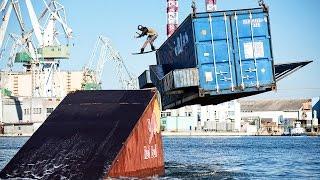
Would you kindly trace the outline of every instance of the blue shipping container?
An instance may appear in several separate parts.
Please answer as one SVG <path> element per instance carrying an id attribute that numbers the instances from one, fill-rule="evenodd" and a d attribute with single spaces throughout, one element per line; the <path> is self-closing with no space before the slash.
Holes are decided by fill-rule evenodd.
<path id="1" fill-rule="evenodd" d="M 150 78 L 150 72 L 151 71 L 147 70 L 145 71 L 138 77 L 139 87 L 141 89 L 154 87 Z"/>
<path id="2" fill-rule="evenodd" d="M 211 95 L 224 94 L 258 91 L 262 91 L 275 86 L 275 81 L 269 19 L 269 13 L 260 8 L 250 9 L 226 11 L 221 11 L 209 13 L 199 13 L 194 16 L 190 15 L 186 19 L 179 27 L 175 33 L 161 46 L 157 52 L 157 65 L 169 66 L 171 71 L 176 69 L 197 68 L 199 73 L 199 89 L 202 93 Z"/>

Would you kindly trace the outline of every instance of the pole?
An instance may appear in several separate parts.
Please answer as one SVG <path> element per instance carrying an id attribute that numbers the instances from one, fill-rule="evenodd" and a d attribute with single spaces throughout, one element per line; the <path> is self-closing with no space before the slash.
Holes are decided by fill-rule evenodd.
<path id="1" fill-rule="evenodd" d="M 208 12 L 212 12 L 217 11 L 217 9 L 216 0 L 205 0 L 206 7 L 206 11 Z"/>
<path id="2" fill-rule="evenodd" d="M 167 37 L 170 37 L 175 31 L 178 27 L 178 0 L 167 0 Z"/>

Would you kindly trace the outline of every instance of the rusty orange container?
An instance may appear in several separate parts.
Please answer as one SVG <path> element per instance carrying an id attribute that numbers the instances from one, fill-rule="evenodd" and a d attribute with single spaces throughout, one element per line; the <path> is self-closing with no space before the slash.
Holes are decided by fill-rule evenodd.
<path id="1" fill-rule="evenodd" d="M 111 91 L 81 91 L 70 94 L 65 98 L 48 118 L 5 167 L 0 173 L 0 179 L 21 178 L 60 179 L 101 179 L 111 177 L 122 177 L 126 176 L 143 177 L 155 175 L 162 175 L 164 172 L 164 162 L 162 142 L 160 131 L 160 113 L 159 104 L 154 91 L 150 90 L 113 90 Z"/>
<path id="2" fill-rule="evenodd" d="M 162 140 L 160 130 L 160 113 L 159 104 L 156 96 L 154 96 L 147 107 L 143 114 L 140 118 L 115 160 L 114 160 L 110 169 L 107 175 L 112 177 L 127 176 L 143 177 L 155 175 L 162 175 L 164 172 L 164 161 Z"/>

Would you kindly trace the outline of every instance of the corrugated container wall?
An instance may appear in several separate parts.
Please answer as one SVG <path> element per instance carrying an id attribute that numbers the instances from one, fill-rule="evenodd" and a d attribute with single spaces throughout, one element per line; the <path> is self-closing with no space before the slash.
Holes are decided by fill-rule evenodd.
<path id="1" fill-rule="evenodd" d="M 157 52 L 157 61 L 158 65 L 169 65 L 173 69 L 179 69 L 197 67 L 199 70 L 200 84 L 200 88 L 210 91 L 225 91 L 255 87 L 268 86 L 273 83 L 275 83 L 273 65 L 273 61 L 271 45 L 271 37 L 269 27 L 269 18 L 268 13 L 259 8 L 244 10 L 207 13 L 196 14 L 195 18 L 190 15 L 182 24 L 179 28 L 161 47 Z"/>
<path id="2" fill-rule="evenodd" d="M 164 42 L 157 52 L 157 66 L 150 66 L 151 79 L 154 84 L 162 94 L 162 100 L 165 105 L 175 103 L 179 100 L 183 103 L 196 98 L 197 94 L 201 97 L 206 95 L 213 96 L 229 95 L 236 94 L 238 98 L 244 96 L 265 92 L 275 88 L 275 82 L 273 56 L 272 51 L 269 18 L 269 13 L 261 8 L 255 8 L 253 9 L 235 10 L 206 13 L 200 13 L 188 16 L 173 35 Z M 179 74 L 184 74 L 182 77 L 190 78 L 189 74 L 190 70 L 196 74 L 198 82 L 182 80 L 180 82 L 188 82 L 185 87 L 181 87 L 185 94 L 190 94 L 187 98 L 179 93 L 175 88 L 178 77 L 174 77 L 178 69 L 182 70 Z M 229 100 L 236 98 L 224 96 Z M 189 90 L 194 86 L 195 90 Z M 170 105 L 172 108 L 176 105 Z"/>

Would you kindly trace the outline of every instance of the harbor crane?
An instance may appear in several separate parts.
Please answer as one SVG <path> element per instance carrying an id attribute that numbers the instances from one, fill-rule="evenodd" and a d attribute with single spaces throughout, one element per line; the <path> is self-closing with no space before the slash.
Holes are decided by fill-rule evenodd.
<path id="1" fill-rule="evenodd" d="M 8 81 L 8 77 L 9 75 L 12 71 L 15 61 L 16 53 L 20 51 L 28 52 L 28 50 L 27 48 L 22 41 L 22 40 L 21 36 L 13 33 L 10 33 L 8 39 L 7 39 L 3 49 L 2 51 L 3 53 L 6 49 L 7 51 L 7 45 L 11 42 L 12 42 L 11 47 L 12 48 L 8 49 L 9 57 L 8 55 L 8 60 L 5 66 L 1 71 L 1 73 L 0 86 L 3 92 L 7 92 L 5 94 L 6 96 L 11 95 L 11 91 L 8 89 L 6 87 Z M 31 56 L 30 53 L 29 56 Z M 2 57 L 0 58 L 1 60 L 2 58 Z"/>
<path id="2" fill-rule="evenodd" d="M 47 97 L 63 96 L 61 87 L 57 83 L 55 75 L 59 70 L 60 59 L 69 59 L 69 41 L 72 37 L 72 29 L 68 26 L 64 6 L 60 4 L 57 0 L 42 0 L 44 8 L 39 17 L 38 18 L 33 6 L 31 0 L 23 0 L 27 9 L 32 27 L 28 31 L 23 20 L 20 5 L 19 0 L 4 0 L 0 6 L 1 13 L 4 14 L 3 20 L 1 24 L 0 35 L 0 47 L 2 47 L 10 16 L 12 9 L 13 9 L 18 20 L 21 32 L 21 37 L 13 39 L 21 43 L 13 43 L 9 57 L 9 61 L 14 59 L 14 63 L 21 63 L 26 67 L 26 71 L 32 73 L 32 96 Z M 18 51 L 17 44 L 27 47 L 22 51 Z M 66 40 L 64 43 L 59 30 L 62 30 Z M 16 52 L 13 58 L 11 54 L 15 48 Z M 4 57 L 2 55 L 4 51 L 2 49 L 1 53 L 1 57 Z M 35 37 L 36 41 L 31 38 Z M 58 27 L 60 23 L 61 28 Z"/>
<path id="3" fill-rule="evenodd" d="M 29 42 L 30 34 L 25 34 L 25 27 L 20 9 L 20 5 L 18 1 L 9 0 L 3 0 L 0 6 L 0 14 L 4 14 L 0 26 L 0 47 L 1 49 L 0 54 L 0 58 L 3 59 L 7 46 L 8 42 L 11 38 L 14 42 L 10 51 L 9 52 L 9 56 L 8 61 L 4 70 L 2 73 L 0 87 L 1 85 L 1 91 L 6 92 L 10 92 L 5 94 L 11 94 L 11 93 L 6 87 L 7 78 L 9 71 L 11 71 L 12 65 L 13 67 L 16 51 L 17 48 L 18 50 L 18 46 L 22 46 L 22 40 L 26 46 L 32 54 L 30 57 L 35 57 L 34 49 L 30 41 Z M 11 34 L 10 35 L 4 45 L 4 48 L 2 48 L 6 33 L 11 14 L 13 8 L 14 11 L 24 38 L 24 40 L 21 38 L 18 39 L 15 35 Z"/>
<path id="4" fill-rule="evenodd" d="M 99 36 L 97 40 L 95 45 L 88 63 L 83 70 L 83 77 L 82 90 L 94 90 L 101 89 L 101 79 L 105 63 L 108 62 L 114 62 L 116 65 L 116 74 L 119 80 L 122 89 L 137 89 L 137 83 L 136 79 L 128 70 L 124 63 L 123 59 L 118 51 L 114 47 L 111 42 L 109 38 L 103 36 Z M 96 60 L 96 65 L 93 64 Z"/>
<path id="5" fill-rule="evenodd" d="M 9 0 L 6 0 L 2 1 L 2 2 L 0 6 L 0 13 L 3 14 L 4 14 L 0 28 L 0 48 L 2 47 L 5 36 L 5 35 L 7 28 L 10 17 L 12 10 L 12 6 L 7 7 L 8 1 Z M 2 52 L 1 53 L 2 55 Z"/>

